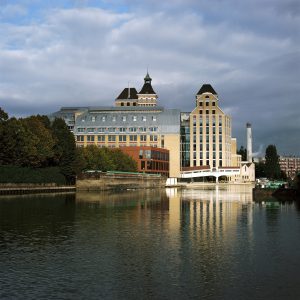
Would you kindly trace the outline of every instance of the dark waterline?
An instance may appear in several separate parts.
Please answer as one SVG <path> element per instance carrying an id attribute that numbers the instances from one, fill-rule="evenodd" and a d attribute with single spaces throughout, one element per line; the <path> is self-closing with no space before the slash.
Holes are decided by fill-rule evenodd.
<path id="1" fill-rule="evenodd" d="M 293 202 L 277 203 L 270 205 L 253 203 L 250 189 L 233 187 L 226 190 L 219 189 L 205 190 L 185 190 L 129 191 L 121 193 L 78 193 L 74 195 L 40 195 L 9 197 L 0 197 L 0 299 L 269 299 L 300 299 L 300 206 Z"/>

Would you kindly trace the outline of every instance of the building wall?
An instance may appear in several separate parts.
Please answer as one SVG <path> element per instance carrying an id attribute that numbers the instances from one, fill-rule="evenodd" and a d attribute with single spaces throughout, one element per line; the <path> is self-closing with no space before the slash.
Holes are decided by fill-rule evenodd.
<path id="1" fill-rule="evenodd" d="M 190 114 L 189 120 L 190 134 L 190 166 L 209 166 L 213 168 L 232 166 L 231 133 L 231 118 L 224 113 L 218 105 L 218 96 L 210 93 L 205 93 L 196 96 L 196 107 Z"/>
<path id="2" fill-rule="evenodd" d="M 179 176 L 180 172 L 180 160 L 179 156 L 180 140 L 180 111 L 175 109 L 165 109 L 161 107 L 117 107 L 71 108 L 63 109 L 54 115 L 63 118 L 68 125 L 71 120 L 73 123 L 72 131 L 75 136 L 77 146 L 82 147 L 89 145 L 95 145 L 99 147 L 119 148 L 124 147 L 143 147 L 145 146 L 166 149 L 170 151 L 170 176 Z"/>
<path id="3" fill-rule="evenodd" d="M 156 174 L 160 174 L 164 176 L 169 177 L 169 150 L 159 148 L 143 146 L 144 147 L 121 147 L 120 149 L 125 153 L 133 158 L 137 163 L 138 168 L 138 172 L 142 172 Z"/>
<path id="4" fill-rule="evenodd" d="M 169 135 L 164 135 L 164 148 L 169 149 L 170 151 L 170 159 L 169 157 L 170 163 L 170 171 L 169 176 L 172 177 L 179 177 L 180 175 L 180 135 L 178 134 L 167 134 Z"/>
<path id="5" fill-rule="evenodd" d="M 285 172 L 288 177 L 293 178 L 294 178 L 297 173 L 300 172 L 300 157 L 288 157 L 280 156 L 279 161 L 280 167 L 283 172 Z"/>

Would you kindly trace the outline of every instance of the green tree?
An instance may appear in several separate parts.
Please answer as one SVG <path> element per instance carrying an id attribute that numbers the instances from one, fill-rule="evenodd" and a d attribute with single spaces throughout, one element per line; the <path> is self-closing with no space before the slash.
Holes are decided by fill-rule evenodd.
<path id="1" fill-rule="evenodd" d="M 116 167 L 111 156 L 111 152 L 112 151 L 107 148 L 98 148 L 98 147 L 94 145 L 90 145 L 82 149 L 84 159 L 86 164 L 85 169 L 88 170 L 96 170 L 103 171 L 114 170 L 117 168 Z"/>
<path id="2" fill-rule="evenodd" d="M 35 167 L 44 167 L 50 165 L 53 160 L 54 154 L 55 139 L 54 138 L 50 127 L 50 123 L 49 119 L 45 116 L 31 116 L 21 120 L 22 124 L 35 136 L 34 142 L 35 140 L 35 161 L 33 165 Z"/>
<path id="3" fill-rule="evenodd" d="M 267 178 L 274 179 L 279 179 L 281 174 L 280 175 L 281 172 L 279 162 L 279 157 L 277 153 L 277 150 L 275 145 L 270 145 L 266 148 L 265 161 L 265 171 Z"/>
<path id="4" fill-rule="evenodd" d="M 112 150 L 112 155 L 114 163 L 116 167 L 116 170 L 121 171 L 133 171 L 131 172 L 137 171 L 137 164 L 135 160 L 131 157 L 128 155 L 124 153 L 119 149 L 116 149 Z"/>
<path id="5" fill-rule="evenodd" d="M 239 150 L 238 149 L 237 154 L 240 154 L 242 159 L 242 161 L 247 161 L 247 149 L 242 146 L 241 146 Z"/>
<path id="6" fill-rule="evenodd" d="M 8 115 L 0 106 L 0 123 L 4 122 L 8 120 Z"/>
<path id="7" fill-rule="evenodd" d="M 111 170 L 122 171 L 137 171 L 137 165 L 135 161 L 131 157 L 124 153 L 119 149 L 99 148 L 94 145 L 90 145 L 84 148 L 78 148 L 77 151 L 76 166 L 77 164 L 77 175 L 79 171 L 88 170 L 111 171 Z"/>
<path id="8" fill-rule="evenodd" d="M 260 161 L 261 162 L 255 163 L 255 177 L 258 178 L 266 177 L 265 169 L 265 165 L 264 162 Z"/>
<path id="9" fill-rule="evenodd" d="M 74 135 L 70 132 L 63 119 L 57 118 L 53 122 L 51 127 L 52 129 L 53 136 L 55 140 L 54 153 L 52 164 L 59 166 L 60 169 L 63 175 L 64 174 L 66 178 L 68 183 L 74 182 L 75 176 L 75 172 L 74 165 L 76 153 L 76 147 Z"/>
<path id="10" fill-rule="evenodd" d="M 11 118 L 5 122 L 5 126 L 0 126 L 0 165 L 31 166 L 36 163 L 37 150 L 35 146 L 37 140 L 35 136 L 28 130 L 27 126 L 23 125 L 21 121 L 15 118 Z"/>

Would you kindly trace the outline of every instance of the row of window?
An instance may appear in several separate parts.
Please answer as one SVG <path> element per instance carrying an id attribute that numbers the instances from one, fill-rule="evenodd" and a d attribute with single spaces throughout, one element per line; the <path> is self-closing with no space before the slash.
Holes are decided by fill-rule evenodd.
<path id="1" fill-rule="evenodd" d="M 204 161 L 206 160 L 200 160 L 200 166 L 205 166 L 203 165 L 210 166 L 210 161 L 208 160 Z M 213 164 L 212 167 L 216 167 L 216 160 L 213 160 Z M 219 167 L 222 167 L 222 160 L 219 160 Z M 193 165 L 196 166 L 197 166 L 197 164 L 196 160 L 193 160 Z M 207 164 L 204 164 L 205 163 Z"/>
<path id="2" fill-rule="evenodd" d="M 210 141 L 211 134 L 210 136 L 209 134 L 205 135 L 206 138 L 204 139 L 202 134 L 200 134 L 199 137 L 199 142 L 202 143 L 204 142 L 205 139 L 206 143 L 209 143 Z M 213 133 L 212 138 L 212 142 L 215 143 L 217 139 L 216 140 L 216 135 L 214 134 Z M 196 135 L 193 135 L 193 143 L 196 143 L 197 141 Z M 219 135 L 218 141 L 219 139 L 219 144 L 222 143 L 222 135 Z M 186 142 L 190 141 L 190 140 L 188 136 L 185 140 Z"/>
<path id="3" fill-rule="evenodd" d="M 127 142 L 127 140 L 131 141 L 132 142 L 137 141 L 137 139 L 138 135 L 128 135 L 130 136 L 124 135 L 119 135 L 118 137 L 118 141 L 121 142 Z M 95 135 L 88 135 L 87 138 L 87 142 L 92 142 L 96 141 L 96 137 L 98 142 L 105 142 L 105 136 L 103 135 L 93 136 Z M 108 135 L 108 142 L 115 142 L 117 139 L 117 135 Z M 158 136 L 156 135 L 151 135 L 149 136 L 150 142 L 157 142 L 158 140 Z M 79 142 L 84 142 L 84 135 L 77 135 L 76 139 L 78 143 Z M 140 142 L 146 142 L 147 140 L 147 135 L 140 135 Z"/>
<path id="4" fill-rule="evenodd" d="M 216 152 L 214 152 L 216 151 L 212 152 L 213 159 L 216 159 Z M 211 153 L 207 152 L 206 151 L 206 156 L 205 154 L 206 159 L 209 159 L 209 154 Z M 200 152 L 200 159 L 203 159 L 203 152 Z M 222 159 L 222 152 L 219 152 L 219 159 Z M 196 157 L 196 152 L 193 152 L 193 158 L 196 159 L 197 155 Z"/>
<path id="5" fill-rule="evenodd" d="M 211 118 L 211 122 L 213 126 L 216 126 L 216 117 L 214 114 Z M 209 126 L 210 120 L 210 119 L 209 115 L 206 115 L 205 120 L 206 126 Z M 203 124 L 204 119 L 201 114 L 199 117 L 199 123 L 201 127 Z M 195 114 L 193 117 L 193 125 L 196 126 L 197 122 L 197 117 Z M 218 119 L 219 120 L 218 125 L 221 126 L 222 126 L 222 116 L 220 115 Z"/>
<path id="6" fill-rule="evenodd" d="M 96 122 L 96 120 L 100 120 L 103 122 L 107 121 L 109 117 L 109 116 L 91 116 L 90 121 L 92 122 Z M 123 115 L 122 117 L 121 115 L 121 120 L 125 122 L 126 121 L 131 119 L 132 121 L 136 121 L 138 120 L 138 116 L 131 116 L 131 118 L 128 116 Z M 113 115 L 114 116 L 110 116 L 110 119 L 111 121 L 116 122 L 118 117 Z M 148 117 L 148 119 L 153 121 L 157 121 L 157 116 L 150 116 L 152 117 Z M 144 115 L 140 117 L 142 121 L 147 121 L 147 116 Z M 85 119 L 82 119 L 82 122 L 85 122 Z"/>
<path id="7" fill-rule="evenodd" d="M 141 170 L 151 170 L 158 171 L 158 170 L 167 171 L 165 172 L 169 171 L 169 163 L 164 162 L 150 161 L 141 161 Z"/>
<path id="8" fill-rule="evenodd" d="M 128 127 L 130 128 L 124 127 L 101 127 L 97 128 L 91 127 L 83 128 L 85 127 L 78 127 L 77 130 L 77 132 L 81 133 L 85 132 L 92 133 L 98 132 L 98 133 L 117 132 L 127 132 L 125 131 L 132 132 L 145 132 L 147 131 L 147 127 Z M 158 131 L 158 127 L 150 127 L 149 126 L 148 131 L 152 132 L 156 132 Z"/>
<path id="9" fill-rule="evenodd" d="M 165 152 L 156 151 L 150 150 L 142 150 L 142 148 L 139 152 L 139 159 L 152 159 L 157 160 L 168 161 L 169 159 L 169 153 Z"/>
<path id="10" fill-rule="evenodd" d="M 199 106 L 203 106 L 204 102 L 206 106 L 210 106 L 209 105 L 211 102 L 212 106 L 216 106 L 216 102 L 214 101 L 210 102 L 208 101 L 202 102 L 204 101 L 199 101 Z"/>

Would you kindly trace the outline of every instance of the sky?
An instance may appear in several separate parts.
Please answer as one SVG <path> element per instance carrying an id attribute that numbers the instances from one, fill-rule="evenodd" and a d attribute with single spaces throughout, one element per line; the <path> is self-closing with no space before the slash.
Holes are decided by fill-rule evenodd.
<path id="1" fill-rule="evenodd" d="M 64 106 L 111 106 L 118 95 L 128 84 L 138 90 L 142 87 L 144 77 L 148 68 L 153 87 L 159 97 L 159 105 L 169 108 L 176 108 L 186 112 L 194 109 L 196 93 L 204 83 L 210 83 L 217 92 L 221 108 L 232 117 L 232 135 L 237 138 L 239 146 L 246 145 L 246 122 L 252 123 L 254 151 L 259 155 L 264 155 L 264 149 L 270 144 L 275 144 L 280 155 L 300 155 L 300 0 L 147 0 L 47 0 L 0 0 L 0 106 L 11 116 L 21 117 L 36 114 L 49 114 Z"/>

